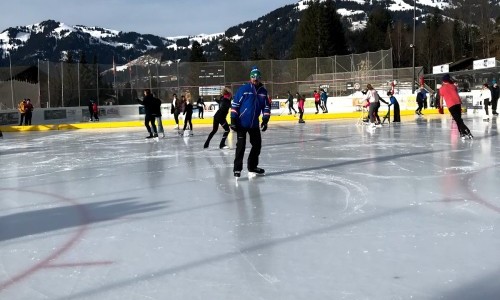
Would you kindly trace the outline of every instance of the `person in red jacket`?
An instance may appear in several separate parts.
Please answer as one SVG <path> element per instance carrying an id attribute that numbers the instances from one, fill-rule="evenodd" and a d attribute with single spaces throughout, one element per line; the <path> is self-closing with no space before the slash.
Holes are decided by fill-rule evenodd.
<path id="1" fill-rule="evenodd" d="M 303 96 L 302 96 L 297 92 L 296 94 L 298 106 L 299 112 L 299 123 L 305 123 L 305 121 L 303 119 L 304 110 L 305 100 Z"/>
<path id="2" fill-rule="evenodd" d="M 314 89 L 313 97 L 314 97 L 316 112 L 315 114 L 318 114 L 319 112 L 319 107 L 321 106 L 320 103 L 320 94 L 315 90 Z"/>
<path id="3" fill-rule="evenodd" d="M 449 74 L 445 74 L 442 79 L 443 84 L 439 91 L 440 91 L 440 107 L 443 107 L 443 99 L 447 106 L 450 113 L 457 125 L 462 139 L 468 138 L 472 139 L 473 137 L 469 129 L 465 124 L 461 116 L 461 100 L 456 87 L 453 82 Z"/>
<path id="4" fill-rule="evenodd" d="M 28 99 L 26 100 L 25 109 L 25 125 L 31 125 L 32 119 L 32 113 L 34 108 L 32 104 L 30 99 Z"/>

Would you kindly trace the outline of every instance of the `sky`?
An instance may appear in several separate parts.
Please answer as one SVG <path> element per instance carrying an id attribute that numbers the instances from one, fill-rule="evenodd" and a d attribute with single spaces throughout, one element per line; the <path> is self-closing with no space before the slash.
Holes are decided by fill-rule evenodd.
<path id="1" fill-rule="evenodd" d="M 238 0 L 145 0 L 141 1 L 133 0 L 70 0 L 66 1 L 56 0 L 18 0 L 2 2 L 2 10 L 5 12 L 0 19 L 0 33 L 10 27 L 23 26 L 37 23 L 50 19 L 71 25 L 97 26 L 126 32 L 133 31 L 143 34 L 152 34 L 164 37 L 171 37 L 189 35 L 218 33 L 223 32 L 230 27 L 248 21 L 254 20 L 284 5 L 297 3 L 299 0 L 250 0 L 246 1 Z"/>

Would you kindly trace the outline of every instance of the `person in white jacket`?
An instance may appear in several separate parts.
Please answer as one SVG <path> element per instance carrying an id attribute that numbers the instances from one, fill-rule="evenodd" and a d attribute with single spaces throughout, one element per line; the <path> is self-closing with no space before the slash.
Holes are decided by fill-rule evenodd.
<path id="1" fill-rule="evenodd" d="M 370 128 L 381 127 L 380 119 L 378 115 L 378 110 L 380 106 L 380 97 L 377 92 L 373 87 L 371 84 L 367 84 L 366 93 L 366 97 L 362 100 L 365 100 L 369 102 L 369 114 Z"/>
<path id="2" fill-rule="evenodd" d="M 480 98 L 484 108 L 485 114 L 482 120 L 489 121 L 489 110 L 488 106 L 491 105 L 492 96 L 491 91 L 487 83 L 485 83 L 482 88 L 481 91 Z"/>

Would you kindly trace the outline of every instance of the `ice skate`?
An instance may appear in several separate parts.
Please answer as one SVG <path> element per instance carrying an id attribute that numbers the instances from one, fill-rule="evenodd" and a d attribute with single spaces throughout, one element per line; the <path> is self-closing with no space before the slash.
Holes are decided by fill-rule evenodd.
<path id="1" fill-rule="evenodd" d="M 145 138 L 147 139 L 152 139 L 154 137 L 153 134 L 150 134 L 150 135 Z"/>
<path id="2" fill-rule="evenodd" d="M 234 171 L 234 177 L 237 179 L 241 177 L 241 171 Z"/>
<path id="3" fill-rule="evenodd" d="M 249 173 L 249 177 L 262 176 L 266 175 L 265 174 L 265 170 L 261 168 L 255 167 L 257 168 L 251 169 L 248 170 Z"/>
<path id="4" fill-rule="evenodd" d="M 224 150 L 228 150 L 231 148 L 229 146 L 225 145 L 219 147 L 221 148 L 219 149 Z"/>

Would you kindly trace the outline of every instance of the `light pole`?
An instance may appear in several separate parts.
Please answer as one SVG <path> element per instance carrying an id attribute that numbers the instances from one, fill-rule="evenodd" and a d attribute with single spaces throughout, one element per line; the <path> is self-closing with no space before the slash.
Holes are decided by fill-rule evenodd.
<path id="1" fill-rule="evenodd" d="M 410 46 L 412 49 L 412 95 L 415 91 L 415 79 L 416 81 L 415 74 L 415 44 L 416 18 L 416 0 L 414 0 L 413 28 L 413 36 L 412 43 Z"/>

